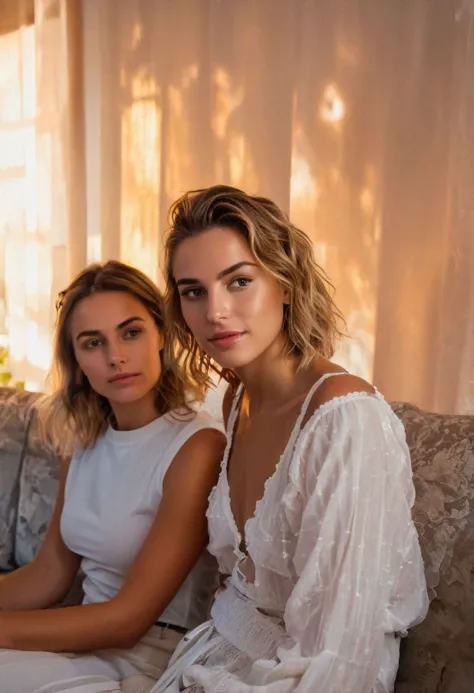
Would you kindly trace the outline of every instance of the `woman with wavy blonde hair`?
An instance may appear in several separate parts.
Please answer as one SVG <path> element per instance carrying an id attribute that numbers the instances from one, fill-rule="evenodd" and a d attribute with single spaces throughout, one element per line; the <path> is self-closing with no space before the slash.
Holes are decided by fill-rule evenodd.
<path id="1" fill-rule="evenodd" d="M 428 605 L 422 560 L 410 509 L 414 499 L 410 459 L 402 425 L 383 398 L 371 385 L 330 362 L 339 334 L 340 317 L 333 300 L 332 286 L 314 260 L 311 242 L 273 202 L 223 185 L 185 194 L 173 207 L 166 247 L 167 304 L 170 325 L 179 344 L 177 353 L 198 388 L 204 393 L 214 370 L 230 383 L 223 405 L 228 438 L 219 480 L 210 497 L 208 513 L 210 552 L 216 556 L 225 581 L 214 601 L 209 622 L 187 636 L 152 693 L 266 693 L 391 692 L 398 666 L 399 634 L 423 618 Z"/>
<path id="2" fill-rule="evenodd" d="M 188 403 L 193 393 L 193 385 L 173 359 L 163 315 L 163 300 L 156 286 L 140 271 L 119 262 L 112 261 L 86 268 L 59 297 L 53 370 L 55 390 L 40 412 L 46 434 L 61 451 L 72 447 L 72 460 L 62 465 L 56 507 L 42 548 L 33 562 L 0 580 L 0 689 L 9 693 L 56 693 L 63 691 L 90 693 L 126 691 L 140 693 L 148 691 L 166 667 L 167 661 L 184 632 L 203 621 L 218 578 L 214 561 L 205 551 L 207 541 L 206 510 L 209 493 L 217 478 L 224 441 L 219 425 L 204 413 L 194 414 Z M 80 568 L 84 574 L 82 606 L 50 609 L 67 594 Z"/>

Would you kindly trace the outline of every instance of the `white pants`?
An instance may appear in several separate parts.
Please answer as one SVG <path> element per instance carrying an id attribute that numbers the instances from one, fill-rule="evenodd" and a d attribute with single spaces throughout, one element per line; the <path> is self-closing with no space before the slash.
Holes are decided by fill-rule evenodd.
<path id="1" fill-rule="evenodd" d="M 169 629 L 154 626 L 132 650 L 107 649 L 93 653 L 77 654 L 61 654 L 12 650 L 0 650 L 0 693 L 148 693 L 166 668 L 169 659 L 181 638 L 181 634 Z"/>

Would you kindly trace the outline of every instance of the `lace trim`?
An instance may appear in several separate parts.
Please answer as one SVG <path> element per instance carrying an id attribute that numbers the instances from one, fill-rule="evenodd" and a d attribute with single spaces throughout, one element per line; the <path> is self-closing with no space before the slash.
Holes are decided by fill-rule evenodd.
<path id="1" fill-rule="evenodd" d="M 234 397 L 228 423 L 227 432 L 227 443 L 221 464 L 221 469 L 218 482 L 224 484 L 223 492 L 225 499 L 225 506 L 227 510 L 228 519 L 234 539 L 234 553 L 239 563 L 246 557 L 240 547 L 243 539 L 239 530 L 232 510 L 230 496 L 230 489 L 228 481 L 228 462 L 233 443 L 235 428 L 239 412 L 239 407 L 243 393 L 243 383 L 238 388 Z"/>
<path id="2" fill-rule="evenodd" d="M 335 397 L 322 404 L 322 405 L 315 410 L 302 429 L 299 439 L 307 434 L 309 430 L 317 421 L 328 413 L 337 409 L 341 406 L 352 401 L 363 399 L 374 399 L 384 403 L 391 410 L 382 394 L 374 387 L 375 393 L 371 393 L 364 391 L 356 391 L 340 396 Z"/>
<path id="3" fill-rule="evenodd" d="M 228 485 L 227 472 L 228 460 L 232 446 L 236 421 L 238 412 L 238 407 L 243 391 L 243 385 L 240 384 L 234 396 L 229 417 L 226 428 L 227 441 L 223 456 L 220 465 L 220 471 L 219 476 L 215 485 L 211 490 L 208 499 L 208 504 L 205 517 L 210 518 L 211 505 L 217 492 L 218 487 L 223 483 L 225 483 L 224 491 L 225 495 L 228 500 L 228 509 L 229 521 L 231 526 L 231 530 L 234 537 L 234 543 L 236 540 L 236 536 L 239 536 L 238 544 L 240 544 L 241 540 L 230 505 L 230 494 Z"/>

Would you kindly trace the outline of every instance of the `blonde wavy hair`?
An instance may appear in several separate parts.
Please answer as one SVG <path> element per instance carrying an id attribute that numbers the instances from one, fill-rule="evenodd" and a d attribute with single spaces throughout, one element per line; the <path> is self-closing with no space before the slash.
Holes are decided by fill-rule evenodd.
<path id="1" fill-rule="evenodd" d="M 59 296 L 56 304 L 57 318 L 55 327 L 53 364 L 48 379 L 53 394 L 43 397 L 38 406 L 39 424 L 44 437 L 60 454 L 69 455 L 75 448 L 91 448 L 113 419 L 112 409 L 107 399 L 94 391 L 84 374 L 80 371 L 74 352 L 70 328 L 72 314 L 79 302 L 92 294 L 100 292 L 124 292 L 132 296 L 143 304 L 152 317 L 160 334 L 166 338 L 161 355 L 157 354 L 157 358 L 161 358 L 162 372 L 156 387 L 156 408 L 159 416 L 171 410 L 191 412 L 187 403 L 194 390 L 193 384 L 179 368 L 174 355 L 174 350 L 169 341 L 164 319 L 164 300 L 159 290 L 149 278 L 137 269 L 117 261 L 109 261 L 104 264 L 94 264 L 83 270 Z"/>
<path id="2" fill-rule="evenodd" d="M 232 228 L 244 237 L 259 265 L 275 277 L 288 291 L 290 302 L 285 307 L 283 329 L 287 339 L 287 351 L 300 357 L 299 367 L 305 367 L 317 356 L 332 358 L 336 344 L 343 333 L 340 328 L 344 321 L 333 299 L 334 289 L 323 270 L 314 259 L 312 243 L 308 236 L 292 224 L 285 213 L 272 201 L 263 197 L 252 196 L 230 186 L 218 185 L 210 188 L 188 192 L 175 202 L 170 209 L 169 229 L 165 238 L 165 274 L 167 285 L 165 297 L 166 309 L 173 343 L 177 345 L 177 357 L 201 393 L 206 392 L 213 371 L 235 386 L 239 381 L 233 372 L 219 367 L 201 348 L 183 318 L 179 295 L 173 273 L 173 264 L 177 249 L 184 241 L 217 226 Z"/>

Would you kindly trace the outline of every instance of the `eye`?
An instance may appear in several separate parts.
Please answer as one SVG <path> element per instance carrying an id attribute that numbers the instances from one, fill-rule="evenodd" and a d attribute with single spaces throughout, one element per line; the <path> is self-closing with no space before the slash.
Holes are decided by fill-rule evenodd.
<path id="1" fill-rule="evenodd" d="M 249 278 L 245 277 L 238 277 L 234 279 L 233 279 L 229 286 L 229 287 L 238 288 L 244 288 L 248 286 L 253 280 Z"/>
<path id="2" fill-rule="evenodd" d="M 127 339 L 135 339 L 140 333 L 141 335 L 142 330 L 138 328 L 130 328 L 125 332 L 124 337 Z"/>
<path id="3" fill-rule="evenodd" d="M 89 350 L 94 349 L 98 347 L 102 344 L 102 340 L 95 338 L 85 342 L 84 347 Z"/>
<path id="4" fill-rule="evenodd" d="M 190 288 L 185 290 L 180 293 L 181 297 L 183 297 L 191 299 L 197 299 L 204 295 L 204 289 L 200 287 L 195 287 L 197 288 Z"/>

